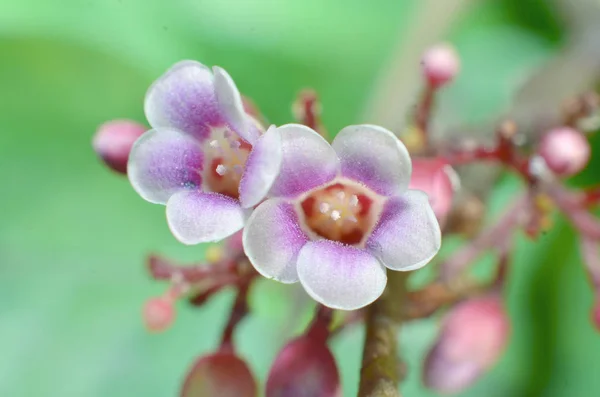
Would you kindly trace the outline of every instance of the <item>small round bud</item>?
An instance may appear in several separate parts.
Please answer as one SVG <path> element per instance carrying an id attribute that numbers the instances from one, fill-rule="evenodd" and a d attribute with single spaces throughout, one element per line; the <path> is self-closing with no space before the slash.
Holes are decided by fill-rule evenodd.
<path id="1" fill-rule="evenodd" d="M 458 176 L 454 170 L 448 163 L 441 159 L 437 158 L 414 158 L 412 163 L 413 169 L 409 186 L 409 189 L 420 190 L 428 194 L 430 203 L 439 222 L 443 224 L 452 206 L 454 194 L 459 186 L 459 181 Z"/>
<path id="2" fill-rule="evenodd" d="M 156 297 L 148 300 L 145 304 L 143 310 L 143 319 L 148 330 L 152 332 L 162 332 L 169 328 L 173 322 L 175 317 L 175 310 L 172 301 L 163 297 Z"/>
<path id="3" fill-rule="evenodd" d="M 426 386 L 443 393 L 456 393 L 471 385 L 490 367 L 497 361 L 504 349 L 507 341 L 510 329 L 509 320 L 499 296 L 494 295 L 471 299 L 459 304 L 450 311 L 444 320 L 438 341 L 428 355 L 425 362 L 424 375 L 424 382 Z"/>
<path id="4" fill-rule="evenodd" d="M 136 122 L 128 120 L 114 120 L 102 124 L 98 129 L 93 139 L 92 145 L 95 151 L 108 167 L 119 173 L 126 174 L 129 154 L 134 143 L 148 128 Z"/>
<path id="5" fill-rule="evenodd" d="M 595 301 L 595 303 L 591 311 L 591 319 L 593 324 L 600 333 L 600 296 L 598 296 Z"/>
<path id="6" fill-rule="evenodd" d="M 545 134 L 540 141 L 538 151 L 540 155 L 545 161 L 549 169 L 557 176 L 571 176 L 583 170 L 589 161 L 591 152 L 590 145 L 584 134 L 570 127 L 561 127 L 552 130 Z"/>
<path id="7" fill-rule="evenodd" d="M 454 48 L 447 44 L 438 44 L 427 50 L 423 55 L 421 62 L 424 75 L 430 85 L 434 87 L 439 87 L 451 81 L 458 74 L 460 67 L 460 62 L 457 54 Z"/>
<path id="8" fill-rule="evenodd" d="M 180 395 L 182 397 L 257 397 L 257 385 L 251 372 L 245 362 L 238 357 L 233 352 L 226 350 L 199 358 L 195 363 L 188 373 L 184 382 Z"/>
<path id="9" fill-rule="evenodd" d="M 323 339 L 303 336 L 287 344 L 279 353 L 269 373 L 266 388 L 266 397 L 312 396 L 327 397 L 341 397 L 341 392 L 339 376 L 335 360 Z"/>

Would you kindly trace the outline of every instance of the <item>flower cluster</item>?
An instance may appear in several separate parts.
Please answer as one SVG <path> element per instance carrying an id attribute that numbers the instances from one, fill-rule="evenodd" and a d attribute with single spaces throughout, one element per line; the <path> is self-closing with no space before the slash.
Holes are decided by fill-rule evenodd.
<path id="1" fill-rule="evenodd" d="M 327 341 L 350 325 L 364 320 L 367 328 L 359 396 L 394 395 L 389 386 L 399 383 L 396 324 L 430 316 L 448 307 L 438 338 L 424 358 L 422 376 L 424 385 L 441 393 L 457 393 L 475 382 L 500 359 L 510 337 L 510 314 L 501 297 L 511 260 L 512 236 L 521 229 L 534 239 L 551 226 L 554 209 L 565 215 L 581 236 L 581 250 L 595 295 L 590 319 L 600 330 L 600 223 L 589 209 L 600 202 L 600 188 L 574 190 L 566 187 L 562 180 L 584 170 L 592 154 L 585 130 L 600 113 L 600 98 L 594 93 L 575 98 L 565 112 L 563 123 L 539 134 L 541 138 L 524 146 L 515 124 L 509 120 L 499 124 L 493 145 L 458 141 L 448 144 L 431 142 L 431 121 L 437 92 L 453 80 L 461 67 L 455 49 L 445 44 L 432 47 L 422 56 L 423 90 L 410 124 L 401 136 L 414 156 L 394 133 L 376 125 L 354 125 L 341 129 L 330 142 L 320 117 L 321 107 L 315 91 L 303 90 L 292 106 L 298 124 L 265 125 L 258 108 L 240 94 L 230 75 L 218 66 L 211 69 L 193 60 L 176 63 L 149 88 L 144 107 L 150 129 L 126 119 L 102 124 L 92 143 L 98 155 L 112 169 L 127 176 L 136 192 L 147 201 L 166 206 L 167 223 L 174 236 L 184 244 L 217 243 L 206 250 L 206 263 L 182 267 L 155 255 L 147 262 L 153 278 L 170 283 L 163 296 L 148 299 L 142 314 L 149 331 L 165 331 L 176 319 L 175 303 L 181 298 L 198 307 L 225 287 L 234 287 L 237 295 L 217 350 L 194 361 L 181 388 L 181 397 L 227 396 L 256 397 L 258 387 L 250 368 L 236 352 L 232 333 L 248 312 L 247 293 L 259 275 L 287 284 L 298 283 L 318 304 L 313 320 L 305 331 L 282 347 L 269 373 L 265 389 L 266 397 L 305 396 L 340 397 L 340 375 Z M 454 197 L 460 186 L 456 167 L 491 161 L 520 176 L 527 192 L 518 196 L 506 215 L 482 229 L 485 202 L 473 193 L 462 191 L 460 197 Z M 422 268 L 437 255 L 442 239 L 443 234 L 461 234 L 468 241 L 439 263 L 437 276 L 419 290 L 407 289 L 405 272 Z M 491 281 L 474 279 L 466 270 L 487 249 L 497 253 L 497 274 Z"/>
<path id="2" fill-rule="evenodd" d="M 147 201 L 166 205 L 167 222 L 174 236 L 185 244 L 220 241 L 243 228 L 243 247 L 248 259 L 261 275 L 286 283 L 299 282 L 315 300 L 330 307 L 349 310 L 363 307 L 380 297 L 386 284 L 386 268 L 402 271 L 418 269 L 428 263 L 440 249 L 441 235 L 439 226 L 426 194 L 408 189 L 412 167 L 407 149 L 395 135 L 383 128 L 370 125 L 349 126 L 343 129 L 330 144 L 314 130 L 304 125 L 290 124 L 266 129 L 244 110 L 242 98 L 230 76 L 222 68 L 214 67 L 212 71 L 198 62 L 184 61 L 172 67 L 151 86 L 145 99 L 145 112 L 151 128 L 136 140 L 129 155 L 127 173 L 133 187 Z"/>

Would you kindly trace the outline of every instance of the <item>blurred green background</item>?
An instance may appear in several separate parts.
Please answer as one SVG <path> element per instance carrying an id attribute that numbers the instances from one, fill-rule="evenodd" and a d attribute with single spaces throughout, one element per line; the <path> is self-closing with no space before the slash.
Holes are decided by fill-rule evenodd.
<path id="1" fill-rule="evenodd" d="M 597 15 L 580 7 L 600 7 L 595 0 L 470 0 L 0 0 L 0 178 L 2 182 L 0 234 L 0 396 L 119 397 L 123 396 L 174 397 L 187 367 L 197 355 L 209 352 L 216 344 L 233 295 L 229 290 L 198 310 L 181 305 L 175 326 L 165 334 L 149 335 L 142 326 L 139 309 L 146 298 L 161 293 L 163 286 L 149 280 L 142 264 L 150 251 L 187 261 L 202 259 L 203 247 L 183 247 L 169 233 L 164 218 L 164 208 L 146 203 L 133 192 L 126 179 L 112 174 L 97 161 L 89 143 L 97 126 L 108 119 L 131 118 L 144 122 L 142 104 L 146 87 L 170 65 L 181 59 L 195 59 L 227 68 L 242 92 L 253 99 L 272 123 L 292 122 L 290 106 L 298 89 L 316 87 L 324 102 L 324 120 L 330 131 L 364 120 L 364 110 L 392 59 L 405 59 L 407 87 L 394 87 L 400 95 L 414 102 L 414 87 L 418 82 L 415 54 L 437 39 L 448 39 L 457 46 L 463 62 L 463 75 L 444 93 L 441 107 L 450 123 L 476 123 L 493 118 L 509 107 L 517 88 L 546 61 L 559 52 L 583 23 L 576 19 Z M 591 396 L 600 394 L 600 336 L 592 329 L 587 315 L 593 299 L 576 248 L 576 238 L 570 227 L 558 219 L 556 228 L 535 243 L 519 238 L 507 297 L 514 328 L 511 345 L 499 364 L 463 396 Z M 264 380 L 276 351 L 308 320 L 295 317 L 297 290 L 264 280 L 252 295 L 253 313 L 236 333 L 240 349 L 258 378 Z M 407 325 L 400 339 L 410 373 L 402 388 L 406 396 L 435 396 L 420 385 L 419 363 L 434 337 L 438 318 Z M 331 344 L 340 366 L 345 396 L 356 395 L 363 331 L 357 327 L 337 337 Z M 491 213 L 503 208 L 519 184 L 509 177 L 495 187 L 491 197 Z M 596 156 L 592 169 L 574 182 L 588 184 L 598 181 Z"/>

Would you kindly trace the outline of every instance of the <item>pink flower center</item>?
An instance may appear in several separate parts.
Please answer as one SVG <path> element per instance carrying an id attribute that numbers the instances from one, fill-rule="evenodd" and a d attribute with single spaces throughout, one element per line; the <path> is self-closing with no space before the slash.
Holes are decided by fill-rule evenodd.
<path id="1" fill-rule="evenodd" d="M 306 227 L 312 233 L 330 240 L 336 241 L 351 245 L 360 245 L 374 226 L 380 214 L 377 195 L 361 185 L 355 184 L 349 181 L 338 181 L 328 186 L 314 190 L 303 199 L 300 204 Z"/>
<path id="2" fill-rule="evenodd" d="M 240 138 L 237 134 L 226 128 L 219 128 L 212 131 L 211 135 L 205 144 L 205 151 L 204 182 L 210 191 L 223 194 L 236 199 L 239 199 L 239 185 L 249 153 L 252 146 Z"/>

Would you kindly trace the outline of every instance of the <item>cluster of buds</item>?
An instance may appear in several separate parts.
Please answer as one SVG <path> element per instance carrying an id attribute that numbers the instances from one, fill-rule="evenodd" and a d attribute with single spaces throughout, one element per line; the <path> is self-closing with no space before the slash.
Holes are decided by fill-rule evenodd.
<path id="1" fill-rule="evenodd" d="M 256 397 L 259 388 L 248 365 L 236 352 L 233 335 L 238 324 L 248 313 L 247 294 L 259 275 L 287 284 L 298 282 L 318 304 L 314 319 L 304 334 L 285 345 L 274 362 L 265 385 L 266 397 L 302 396 L 333 397 L 341 395 L 339 373 L 327 342 L 351 323 L 377 318 L 372 327 L 394 327 L 401 321 L 414 321 L 449 307 L 441 327 L 439 337 L 424 361 L 423 384 L 442 393 L 455 393 L 471 385 L 499 359 L 509 339 L 510 321 L 501 296 L 510 259 L 511 237 L 520 228 L 533 238 L 550 226 L 548 215 L 557 207 L 582 234 L 582 250 L 598 298 L 591 318 L 600 329 L 600 264 L 597 258 L 600 224 L 589 211 L 600 199 L 600 189 L 577 191 L 567 189 L 561 181 L 585 169 L 590 157 L 590 146 L 580 126 L 582 118 L 589 118 L 597 109 L 587 94 L 584 106 L 570 106 L 563 124 L 542 134 L 540 140 L 525 147 L 515 124 L 507 120 L 498 127 L 493 146 L 462 143 L 436 146 L 430 139 L 430 120 L 438 92 L 455 78 L 460 68 L 457 52 L 445 43 L 429 49 L 421 59 L 424 87 L 404 143 L 393 133 L 376 125 L 353 125 L 342 129 L 331 142 L 320 118 L 322 107 L 314 90 L 301 91 L 292 108 L 298 124 L 267 126 L 257 106 L 241 95 L 229 74 L 218 66 L 211 69 L 195 61 L 179 62 L 157 79 L 147 92 L 144 107 L 150 129 L 131 121 L 110 121 L 99 128 L 92 146 L 108 167 L 127 176 L 136 192 L 146 201 L 166 206 L 167 223 L 174 236 L 184 244 L 219 243 L 208 248 L 205 263 L 182 266 L 153 255 L 147 265 L 152 278 L 169 283 L 164 295 L 147 300 L 142 315 L 148 330 L 161 333 L 174 324 L 176 303 L 182 299 L 198 307 L 227 286 L 238 291 L 218 350 L 196 360 L 181 387 L 182 397 L 225 396 Z M 497 223 L 480 231 L 478 220 L 485 208 L 481 200 L 465 192 L 462 202 L 454 202 L 460 186 L 456 166 L 493 161 L 522 176 L 528 190 L 516 200 L 509 213 Z M 468 233 L 470 241 L 440 262 L 438 277 L 428 285 L 393 302 L 397 287 L 386 282 L 397 272 L 418 270 L 436 257 L 442 241 L 443 234 Z M 491 282 L 473 282 L 466 270 L 487 249 L 498 254 L 498 276 Z M 364 317 L 363 312 L 378 309 L 374 302 L 387 299 L 400 309 Z M 377 371 L 363 371 L 360 383 L 377 384 Z M 341 310 L 346 319 L 332 331 L 332 315 Z M 390 361 L 397 360 L 392 347 Z"/>

